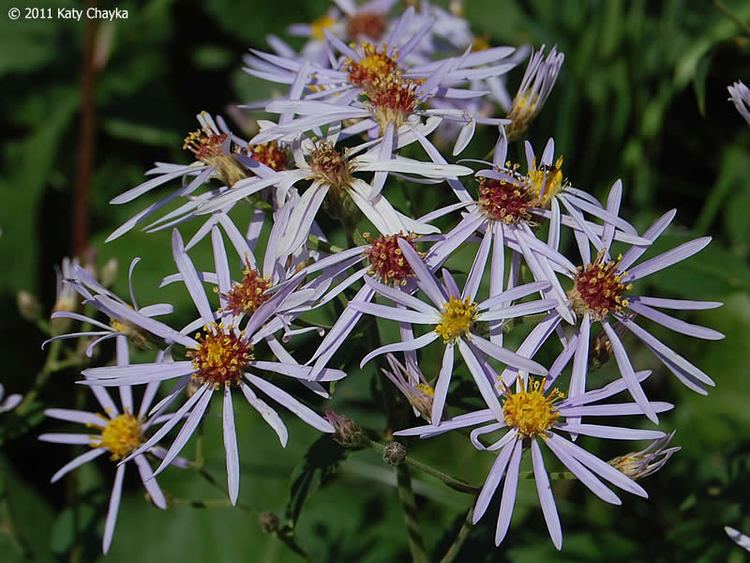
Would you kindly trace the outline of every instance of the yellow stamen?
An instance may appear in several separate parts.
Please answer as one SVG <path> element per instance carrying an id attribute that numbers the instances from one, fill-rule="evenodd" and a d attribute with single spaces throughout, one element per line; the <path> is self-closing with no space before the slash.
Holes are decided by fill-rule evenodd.
<path id="1" fill-rule="evenodd" d="M 325 15 L 315 20 L 310 24 L 311 30 L 311 36 L 315 39 L 321 41 L 325 39 L 325 35 L 324 31 L 330 28 L 335 25 L 336 21 L 331 15 Z"/>
<path id="2" fill-rule="evenodd" d="M 93 442 L 90 446 L 98 448 L 105 448 L 111 452 L 110 460 L 117 461 L 125 457 L 138 448 L 141 444 L 143 440 L 141 425 L 138 419 L 131 415 L 126 413 L 118 416 L 108 421 L 102 432 L 98 442 Z"/>
<path id="3" fill-rule="evenodd" d="M 544 392 L 544 380 L 538 379 L 529 382 L 523 386 L 523 390 L 515 393 L 506 388 L 503 404 L 504 420 L 508 426 L 515 429 L 524 437 L 532 438 L 543 434 L 553 426 L 561 415 L 553 403 L 564 397 L 563 393 L 556 389 L 551 390 L 546 396 Z"/>
<path id="4" fill-rule="evenodd" d="M 455 297 L 450 297 L 449 301 L 443 305 L 443 309 L 440 322 L 434 329 L 437 334 L 442 337 L 445 343 L 453 342 L 460 337 L 468 334 L 474 321 L 476 314 L 477 304 L 472 302 L 469 297 L 463 300 Z"/>

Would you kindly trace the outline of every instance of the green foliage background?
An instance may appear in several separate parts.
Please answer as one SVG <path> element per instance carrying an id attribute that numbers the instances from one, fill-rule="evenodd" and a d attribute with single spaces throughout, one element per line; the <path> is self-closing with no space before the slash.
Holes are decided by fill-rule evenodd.
<path id="1" fill-rule="evenodd" d="M 665 429 L 677 428 L 675 443 L 684 449 L 663 470 L 644 482 L 651 499 L 624 498 L 623 507 L 609 507 L 569 481 L 554 484 L 565 535 L 564 551 L 557 554 L 548 539 L 531 481 L 523 483 L 510 535 L 501 549 L 493 549 L 494 521 L 490 515 L 471 532 L 460 561 L 743 561 L 744 553 L 724 536 L 724 524 L 750 532 L 750 295 L 750 220 L 750 130 L 727 100 L 726 86 L 738 78 L 750 82 L 750 3 L 726 2 L 735 20 L 713 3 L 701 1 L 530 1 L 466 0 L 466 11 L 477 35 L 487 34 L 493 44 L 556 44 L 566 55 L 563 72 L 544 111 L 528 133 L 536 147 L 553 135 L 565 159 L 565 173 L 577 185 L 602 196 L 617 177 L 624 179 L 626 214 L 640 230 L 669 208 L 678 208 L 677 224 L 663 242 L 672 246 L 694 236 L 712 234 L 715 243 L 688 263 L 654 277 L 651 288 L 664 296 L 724 300 L 725 307 L 689 317 L 727 333 L 725 341 L 709 343 L 658 333 L 716 380 L 717 386 L 707 398 L 690 393 L 663 370 L 647 352 L 636 353 L 636 366 L 658 371 L 648 386 L 651 397 L 675 402 L 679 408 L 662 419 Z M 106 202 L 135 183 L 154 160 L 188 162 L 180 147 L 184 133 L 195 128 L 194 115 L 201 110 L 224 114 L 230 104 L 262 98 L 273 90 L 241 73 L 241 54 L 249 47 L 263 48 L 266 33 L 282 34 L 289 23 L 314 19 L 328 7 L 324 0 L 287 0 L 283 3 L 225 0 L 100 2 L 99 6 L 129 9 L 129 19 L 102 28 L 108 58 L 96 86 L 96 158 L 91 200 L 92 243 L 100 265 L 112 256 L 120 260 L 119 291 L 126 287 L 126 268 L 133 254 L 144 258 L 137 272 L 137 290 L 144 303 L 169 300 L 186 311 L 187 295 L 177 289 L 157 290 L 159 279 L 171 271 L 167 233 L 151 235 L 136 232 L 104 246 L 105 235 L 146 202 L 116 208 Z M 284 514 L 293 480 L 303 475 L 311 484 L 297 527 L 297 540 L 315 561 L 408 561 L 403 518 L 395 495 L 393 471 L 372 451 L 350 452 L 336 469 L 319 466 L 317 434 L 288 417 L 291 444 L 282 450 L 270 430 L 247 409 L 237 408 L 243 473 L 241 499 L 251 510 L 178 506 L 162 513 L 146 503 L 137 479 L 129 479 L 109 562 L 294 561 L 300 559 L 277 539 L 260 531 L 257 513 L 268 510 Z M 75 167 L 83 23 L 58 21 L 10 21 L 4 13 L 22 0 L 1 1 L 0 22 L 0 127 L 3 131 L 0 182 L 0 359 L 0 380 L 10 392 L 26 392 L 44 361 L 39 330 L 16 313 L 17 291 L 30 290 L 49 308 L 54 300 L 54 265 L 70 252 L 71 198 Z M 39 408 L 85 403 L 71 372 L 57 373 L 42 393 L 34 415 L 22 420 L 10 413 L 1 419 L 3 442 L 0 452 L 0 561 L 97 561 L 112 472 L 108 461 L 82 468 L 76 478 L 50 487 L 49 476 L 74 454 L 70 448 L 36 442 L 37 433 L 59 427 L 41 420 Z M 416 489 L 427 543 L 438 559 L 452 540 L 472 500 L 425 475 L 416 475 Z M 473 483 L 480 483 L 492 461 L 457 436 L 408 445 L 411 453 Z M 337 391 L 333 407 L 370 426 L 383 427 L 379 407 L 371 401 L 374 369 L 354 370 Z M 169 470 L 160 481 L 174 499 L 215 499 L 221 495 L 192 471 Z M 219 414 L 213 411 L 205 428 L 208 468 L 224 476 Z M 587 444 L 605 458 L 624 453 L 592 442 Z M 427 208 L 440 199 L 430 192 L 413 205 Z M 45 0 L 44 7 L 81 6 L 64 0 Z M 476 156 L 487 152 L 480 140 L 470 147 Z M 520 69 L 510 77 L 512 87 L 520 81 Z M 425 371 L 431 377 L 437 369 L 427 361 Z"/>

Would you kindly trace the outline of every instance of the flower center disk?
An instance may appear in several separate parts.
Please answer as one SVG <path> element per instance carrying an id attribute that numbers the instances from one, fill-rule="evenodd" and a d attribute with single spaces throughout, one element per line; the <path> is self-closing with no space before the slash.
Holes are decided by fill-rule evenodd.
<path id="1" fill-rule="evenodd" d="M 537 168 L 535 164 L 528 174 L 528 177 L 535 195 L 544 207 L 548 206 L 550 202 L 559 192 L 563 185 L 564 178 L 562 170 L 563 158 L 561 155 L 557 160 L 554 165 L 541 165 Z"/>
<path id="2" fill-rule="evenodd" d="M 389 123 L 393 123 L 396 128 L 404 124 L 417 108 L 419 104 L 419 99 L 417 95 L 417 82 L 392 77 L 387 79 L 375 81 L 367 93 L 371 106 L 374 119 L 379 125 L 382 132 Z"/>
<path id="3" fill-rule="evenodd" d="M 553 403 L 565 396 L 559 390 L 553 389 L 549 394 L 545 395 L 543 390 L 544 380 L 534 380 L 525 385 L 525 390 L 513 393 L 506 389 L 502 408 L 505 422 L 510 427 L 516 429 L 523 437 L 532 438 L 542 434 L 551 428 L 560 417 L 560 413 Z"/>
<path id="4" fill-rule="evenodd" d="M 253 159 L 267 166 L 275 171 L 283 171 L 287 169 L 287 153 L 279 146 L 277 142 L 273 141 L 271 142 L 248 147 L 248 152 Z"/>
<path id="5" fill-rule="evenodd" d="M 481 210 L 489 219 L 511 224 L 521 221 L 530 221 L 530 209 L 534 206 L 535 200 L 528 184 L 520 177 L 513 181 L 509 180 L 479 177 L 478 202 Z"/>
<path id="6" fill-rule="evenodd" d="M 389 55 L 384 45 L 381 50 L 369 43 L 363 43 L 363 48 L 364 56 L 357 61 L 350 59 L 345 65 L 350 83 L 357 87 L 361 87 L 366 89 L 379 81 L 384 81 L 389 79 L 389 77 L 397 77 L 400 73 L 397 62 L 397 54 Z"/>
<path id="7" fill-rule="evenodd" d="M 357 39 L 360 37 L 365 37 L 377 41 L 383 36 L 386 28 L 386 21 L 382 13 L 374 12 L 361 12 L 352 16 L 349 20 L 347 26 L 347 33 L 350 39 Z"/>
<path id="8" fill-rule="evenodd" d="M 405 240 L 412 246 L 416 235 L 399 233 L 395 235 L 385 235 L 370 241 L 370 245 L 365 254 L 370 263 L 369 274 L 375 276 L 384 283 L 395 285 L 405 285 L 408 277 L 414 275 L 411 267 L 404 257 L 398 243 L 399 239 Z M 364 237 L 369 241 L 369 234 Z"/>
<path id="9" fill-rule="evenodd" d="M 111 454 L 111 460 L 116 461 L 122 459 L 138 448 L 142 444 L 143 440 L 141 425 L 137 418 L 129 414 L 122 414 L 108 421 L 101 434 L 100 440 L 91 447 L 103 448 L 107 449 Z"/>
<path id="10" fill-rule="evenodd" d="M 628 301 L 623 297 L 623 293 L 632 288 L 632 285 L 622 283 L 622 274 L 618 274 L 617 270 L 620 260 L 606 262 L 601 252 L 594 262 L 579 269 L 574 279 L 574 287 L 568 292 L 575 311 L 582 314 L 588 313 L 595 319 L 601 320 L 611 313 L 621 313 L 628 305 Z"/>
<path id="11" fill-rule="evenodd" d="M 228 135 L 221 133 L 217 133 L 203 128 L 190 133 L 184 139 L 183 148 L 193 153 L 198 160 L 215 169 L 216 174 L 230 187 L 238 181 L 247 177 L 246 173 L 242 167 L 229 152 Z"/>
<path id="12" fill-rule="evenodd" d="M 310 165 L 313 176 L 318 180 L 327 183 L 333 187 L 339 189 L 347 189 L 351 184 L 353 180 L 349 164 L 343 155 L 333 147 L 330 143 L 324 141 L 317 144 L 310 156 Z"/>
<path id="13" fill-rule="evenodd" d="M 240 335 L 231 330 L 227 332 L 222 324 L 213 323 L 204 328 L 202 333 L 195 334 L 199 345 L 196 349 L 188 351 L 187 355 L 192 361 L 195 372 L 194 377 L 202 384 L 208 384 L 218 387 L 224 384 L 238 384 L 243 376 L 248 365 L 253 359 L 253 346 L 248 342 L 243 341 Z"/>
<path id="14" fill-rule="evenodd" d="M 243 271 L 243 278 L 241 282 L 235 282 L 225 296 L 226 304 L 225 310 L 232 312 L 235 316 L 244 313 L 249 314 L 253 312 L 271 297 L 267 292 L 272 285 L 271 281 L 267 278 L 260 275 L 256 269 L 247 266 Z"/>
<path id="15" fill-rule="evenodd" d="M 468 298 L 463 300 L 455 297 L 450 297 L 449 301 L 444 304 L 440 322 L 435 328 L 435 332 L 442 337 L 445 343 L 453 342 L 460 337 L 469 333 L 474 321 L 476 314 L 477 304 L 473 302 Z"/>

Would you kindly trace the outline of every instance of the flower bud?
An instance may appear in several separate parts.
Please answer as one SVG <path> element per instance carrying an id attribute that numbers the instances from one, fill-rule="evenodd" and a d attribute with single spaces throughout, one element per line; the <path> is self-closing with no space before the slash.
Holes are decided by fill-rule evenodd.
<path id="1" fill-rule="evenodd" d="M 20 316 L 28 321 L 33 322 L 37 321 L 41 315 L 41 305 L 36 296 L 25 290 L 20 290 L 17 294 L 17 305 Z"/>
<path id="2" fill-rule="evenodd" d="M 401 443 L 393 441 L 386 444 L 383 454 L 383 458 L 384 462 L 390 465 L 397 466 L 404 462 L 406 455 L 406 448 Z"/>
<path id="3" fill-rule="evenodd" d="M 326 418 L 333 426 L 335 430 L 333 438 L 339 444 L 347 448 L 356 448 L 361 446 L 365 438 L 363 431 L 352 419 L 346 416 L 339 415 L 332 410 L 326 410 L 324 414 Z"/>

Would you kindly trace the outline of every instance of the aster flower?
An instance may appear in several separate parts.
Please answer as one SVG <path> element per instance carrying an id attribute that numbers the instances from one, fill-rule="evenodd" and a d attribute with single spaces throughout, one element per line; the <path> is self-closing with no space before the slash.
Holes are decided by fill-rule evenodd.
<path id="1" fill-rule="evenodd" d="M 400 307 L 390 307 L 373 303 L 351 302 L 349 306 L 364 313 L 406 324 L 431 326 L 431 330 L 420 337 L 382 346 L 368 353 L 361 362 L 361 366 L 377 356 L 388 352 L 411 351 L 422 348 L 440 339 L 445 346 L 440 373 L 435 388 L 431 417 L 434 424 L 440 424 L 452 375 L 456 347 L 464 360 L 488 406 L 500 417 L 501 410 L 488 369 L 485 355 L 517 368 L 533 373 L 546 375 L 546 369 L 539 364 L 490 342 L 477 334 L 476 323 L 504 320 L 547 311 L 556 305 L 554 300 L 533 301 L 511 306 L 512 301 L 548 288 L 549 284 L 542 282 L 519 286 L 493 299 L 475 302 L 490 247 L 490 238 L 485 236 L 463 290 L 459 290 L 450 274 L 444 270 L 444 283 L 440 283 L 428 269 L 421 258 L 407 242 L 400 240 L 399 245 L 415 276 L 415 282 L 432 303 L 427 303 L 413 296 L 370 279 L 364 280 L 380 294 L 396 303 Z"/>
<path id="2" fill-rule="evenodd" d="M 324 202 L 333 213 L 345 219 L 351 215 L 352 202 L 380 232 L 409 231 L 419 233 L 437 232 L 436 228 L 414 220 L 398 212 L 384 196 L 374 193 L 373 186 L 355 175 L 362 172 L 374 172 L 373 184 L 382 185 L 390 172 L 419 175 L 428 179 L 438 179 L 471 173 L 469 168 L 456 165 L 436 166 L 401 157 L 391 158 L 390 151 L 369 151 L 359 154 L 354 150 L 339 151 L 330 140 L 316 142 L 306 140 L 295 143 L 294 150 L 297 169 L 278 173 L 276 183 L 282 201 L 290 188 L 299 181 L 306 180 L 313 182 L 303 193 L 287 223 L 288 228 L 279 244 L 281 253 L 291 253 L 302 245 L 307 239 L 314 219 Z M 201 212 L 208 213 L 247 196 L 255 187 L 232 189 L 203 207 Z"/>
<path id="3" fill-rule="evenodd" d="M 184 423 L 155 473 L 159 474 L 181 451 L 203 418 L 214 394 L 221 393 L 223 403 L 223 430 L 230 501 L 236 503 L 239 491 L 239 457 L 234 419 L 233 394 L 239 389 L 247 401 L 276 432 L 282 444 L 286 445 L 288 433 L 285 425 L 275 410 L 255 393 L 259 391 L 292 412 L 306 423 L 323 432 L 333 432 L 330 423 L 285 391 L 256 373 L 269 372 L 305 381 L 309 378 L 310 368 L 297 364 L 292 356 L 271 335 L 281 327 L 275 318 L 285 301 L 302 280 L 302 275 L 278 287 L 271 297 L 257 306 L 241 328 L 240 321 L 244 318 L 226 307 L 226 297 L 232 290 L 228 262 L 221 237 L 215 237 L 214 255 L 221 306 L 218 310 L 212 308 L 195 267 L 184 249 L 182 238 L 175 229 L 172 241 L 173 258 L 200 317 L 179 332 L 133 311 L 127 313 L 128 322 L 163 336 L 166 344 L 179 344 L 185 348 L 188 359 L 167 364 L 145 363 L 121 367 L 106 367 L 83 370 L 89 384 L 106 386 L 131 385 L 177 379 L 177 384 L 164 403 L 169 404 L 181 395 L 191 381 L 196 390 L 176 412 L 175 417 L 166 423 L 130 456 L 138 455 L 161 440 L 184 418 Z M 256 347 L 264 340 L 276 361 L 256 360 Z M 344 378 L 345 372 L 329 369 L 320 374 L 319 381 L 332 381 Z M 194 338 L 187 335 L 198 330 Z M 111 305 L 111 300 L 104 300 L 105 305 Z"/>
<path id="4" fill-rule="evenodd" d="M 14 409 L 22 402 L 23 398 L 22 394 L 11 394 L 6 397 L 4 386 L 0 383 L 0 414 L 7 412 Z"/>
<path id="5" fill-rule="evenodd" d="M 511 123 L 507 130 L 508 140 L 516 140 L 521 138 L 530 124 L 542 109 L 556 81 L 564 60 L 564 54 L 557 52 L 556 47 L 552 48 L 545 58 L 544 53 L 545 45 L 537 51 L 532 53 L 526 70 L 516 95 L 513 100 L 510 111 L 507 116 Z"/>
<path id="6" fill-rule="evenodd" d="M 736 81 L 735 83 L 727 88 L 729 92 L 730 96 L 729 100 L 733 102 L 737 110 L 750 126 L 750 90 L 742 81 Z"/>
<path id="7" fill-rule="evenodd" d="M 515 167 L 480 170 L 476 175 L 478 182 L 478 195 L 472 198 L 467 191 L 460 192 L 467 211 L 459 224 L 436 244 L 433 252 L 435 259 L 443 260 L 477 233 L 483 233 L 491 238 L 494 249 L 491 260 L 490 298 L 494 297 L 502 291 L 507 268 L 509 288 L 516 284 L 522 257 L 537 281 L 548 281 L 552 284 L 548 294 L 558 300 L 557 310 L 561 317 L 571 324 L 575 322 L 574 312 L 570 310 L 563 288 L 553 274 L 553 270 L 573 272 L 575 267 L 559 250 L 561 224 L 570 227 L 578 240 L 589 235 L 601 246 L 605 227 L 584 218 L 582 209 L 597 217 L 611 221 L 617 225 L 612 236 L 617 240 L 647 246 L 651 242 L 636 235 L 635 229 L 583 192 L 586 201 L 577 195 L 579 191 L 564 184 L 559 169 L 545 168 L 545 172 L 537 169 L 532 156 L 528 175 L 520 174 Z M 549 218 L 549 232 L 546 244 L 538 238 L 536 231 L 539 222 Z M 618 181 L 612 187 L 610 198 L 620 201 L 622 184 Z M 556 193 L 573 189 L 572 194 L 560 193 L 559 197 L 571 214 L 561 212 Z M 551 159 L 555 144 L 550 138 L 543 159 Z M 493 342 L 502 343 L 502 333 L 494 329 L 490 334 Z M 499 147 L 499 157 L 504 161 L 507 145 L 504 141 Z M 512 250 L 508 269 L 503 246 Z M 431 221 L 444 211 L 439 210 L 425 217 Z"/>
<path id="8" fill-rule="evenodd" d="M 655 440 L 665 436 L 661 431 L 635 429 L 596 424 L 582 424 L 575 421 L 582 416 L 619 416 L 644 414 L 640 404 L 632 403 L 599 403 L 624 390 L 626 385 L 620 380 L 595 391 L 591 391 L 573 398 L 563 399 L 563 394 L 557 389 L 545 390 L 544 380 L 530 378 L 519 381 L 515 392 L 507 388 L 503 395 L 502 411 L 499 416 L 489 408 L 458 416 L 439 425 L 434 424 L 395 432 L 399 436 L 418 436 L 428 438 L 456 429 L 479 426 L 471 431 L 470 439 L 476 449 L 495 453 L 497 457 L 477 498 L 473 515 L 473 523 L 478 522 L 485 514 L 502 481 L 504 480 L 494 543 L 499 546 L 506 536 L 514 507 L 522 457 L 525 448 L 531 449 L 532 466 L 537 492 L 546 524 L 553 543 L 558 550 L 562 548 L 562 530 L 540 445 L 544 444 L 587 488 L 604 501 L 618 505 L 622 502 L 603 481 L 607 481 L 625 491 L 645 498 L 648 494 L 640 485 L 620 471 L 569 440 L 565 435 L 582 435 L 615 440 Z M 480 436 L 505 431 L 501 437 L 487 447 L 480 440 Z M 669 410 L 674 406 L 668 403 L 657 402 L 648 404 L 651 411 L 660 412 Z M 642 372 L 636 377 L 645 378 L 650 372 Z"/>
<path id="9" fill-rule="evenodd" d="M 74 288 L 65 281 L 74 277 L 74 271 L 81 267 L 78 259 L 65 257 L 62 262 L 61 267 L 55 266 L 56 282 L 56 297 L 55 302 L 52 308 L 53 312 L 74 312 L 78 307 L 78 297 Z"/>
<path id="10" fill-rule="evenodd" d="M 679 446 L 669 447 L 671 441 L 675 434 L 675 430 L 663 437 L 653 441 L 644 449 L 617 457 L 609 461 L 608 463 L 628 476 L 636 480 L 644 478 L 660 470 L 668 462 L 671 457 L 681 449 Z"/>
<path id="11" fill-rule="evenodd" d="M 253 183 L 255 189 L 249 193 L 256 193 L 273 184 L 275 167 L 284 168 L 277 146 L 271 145 L 260 149 L 248 150 L 246 142 L 232 133 L 221 118 L 215 119 L 205 111 L 196 116 L 201 127 L 186 137 L 183 147 L 194 155 L 196 160 L 189 165 L 160 163 L 146 173 L 152 178 L 112 199 L 110 203 L 117 205 L 126 204 L 170 182 L 180 180 L 181 186 L 137 213 L 120 226 L 107 238 L 108 242 L 120 237 L 151 216 L 180 199 L 188 199 L 187 203 L 152 225 L 152 231 L 156 226 L 167 228 L 194 216 L 193 212 L 196 206 L 194 193 L 212 180 L 218 180 L 225 189 L 238 189 Z M 198 202 L 203 202 L 214 195 L 216 187 L 198 197 Z"/>
<path id="12" fill-rule="evenodd" d="M 128 465 L 125 461 L 133 461 L 137 468 L 142 482 L 153 504 L 162 510 L 167 508 L 167 501 L 158 483 L 146 454 L 159 458 L 164 458 L 164 450 L 153 444 L 146 448 L 141 448 L 151 428 L 180 415 L 161 415 L 162 410 L 149 416 L 149 410 L 159 387 L 159 381 L 147 384 L 137 411 L 134 403 L 132 388 L 126 385 L 118 388 L 121 407 L 120 409 L 105 388 L 92 385 L 90 388 L 102 409 L 101 413 L 57 408 L 45 410 L 46 416 L 62 421 L 87 425 L 88 432 L 84 433 L 51 433 L 39 435 L 40 440 L 51 443 L 88 445 L 91 449 L 68 462 L 53 475 L 50 482 L 55 483 L 71 471 L 106 454 L 117 464 L 107 514 L 103 539 L 103 553 L 108 552 L 116 526 L 123 484 Z M 123 368 L 129 365 L 127 341 L 122 335 L 117 340 L 117 364 Z M 171 460 L 174 465 L 185 467 L 186 461 L 179 458 Z M 168 366 L 168 362 L 159 365 Z"/>
<path id="13" fill-rule="evenodd" d="M 664 313 L 661 309 L 686 311 L 712 309 L 722 305 L 717 302 L 669 299 L 632 294 L 633 283 L 690 257 L 707 246 L 712 238 L 704 237 L 693 240 L 635 265 L 648 247 L 632 246 L 622 255 L 614 257 L 609 254 L 615 227 L 606 225 L 603 237 L 604 246 L 592 260 L 589 240 L 578 239 L 582 263 L 574 272 L 566 271 L 561 272 L 572 279 L 572 288 L 567 292 L 568 306 L 582 318 L 573 335 L 567 339 L 564 351 L 550 370 L 550 377 L 554 380 L 569 361 L 573 358 L 573 371 L 569 393 L 572 399 L 584 392 L 588 372 L 590 345 L 595 325 L 600 324 L 609 353 L 614 355 L 618 368 L 632 396 L 652 421 L 657 422 L 656 414 L 650 407 L 643 390 L 634 375 L 634 369 L 619 335 L 626 330 L 631 332 L 687 387 L 701 394 L 706 394 L 705 386 L 714 386 L 711 378 L 639 325 L 635 320 L 640 316 L 681 334 L 708 340 L 722 339 L 724 335 L 712 329 L 688 323 Z M 674 210 L 663 215 L 642 235 L 651 242 L 656 240 L 676 216 Z M 609 197 L 608 210 L 617 214 L 620 199 Z"/>
<path id="14" fill-rule="evenodd" d="M 499 55 L 503 57 L 513 50 L 490 50 L 403 70 L 399 63 L 399 51 L 376 47 L 366 42 L 355 51 L 341 44 L 347 57 L 340 70 L 313 73 L 319 81 L 321 76 L 331 75 L 331 82 L 326 85 L 314 84 L 317 92 L 296 99 L 274 100 L 264 106 L 265 111 L 282 115 L 279 124 L 268 124 L 250 142 L 290 141 L 302 132 L 326 125 L 338 128 L 342 121 L 355 122 L 340 131 L 341 140 L 362 133 L 389 146 L 401 147 L 416 141 L 420 135 L 425 136 L 446 120 L 461 125 L 454 145 L 454 154 L 459 154 L 472 139 L 477 124 L 500 126 L 510 121 L 471 113 L 471 107 L 460 102 L 483 96 L 486 92 L 453 87 L 466 82 L 501 75 L 511 68 L 512 64 L 481 66 Z M 301 76 L 313 72 L 308 65 L 301 66 L 294 82 L 298 84 Z M 301 117 L 288 119 L 296 114 Z M 470 64 L 479 68 L 467 68 Z"/>
<path id="15" fill-rule="evenodd" d="M 416 362 L 407 360 L 408 367 L 397 360 L 393 354 L 387 354 L 386 359 L 390 369 L 381 368 L 381 371 L 397 388 L 413 407 L 415 415 L 419 416 L 429 423 L 431 418 L 434 390 L 427 381 Z"/>
<path id="16" fill-rule="evenodd" d="M 173 308 L 170 304 L 160 303 L 139 307 L 134 288 L 134 271 L 141 258 L 136 257 L 131 262 L 128 273 L 129 290 L 131 302 L 128 303 L 100 284 L 92 274 L 76 264 L 63 281 L 68 291 L 72 291 L 78 303 L 78 293 L 83 299 L 83 305 L 91 304 L 106 315 L 111 321 L 107 324 L 83 314 L 64 310 L 54 312 L 51 316 L 52 321 L 60 319 L 79 321 L 91 327 L 84 330 L 56 335 L 42 343 L 42 348 L 56 340 L 87 338 L 91 339 L 84 353 L 90 358 L 98 345 L 118 336 L 124 336 L 139 348 L 148 348 L 152 346 L 152 340 L 169 335 L 158 332 L 159 322 L 155 325 L 148 323 L 142 326 L 133 325 L 128 319 L 127 312 L 133 310 L 146 319 L 167 315 L 173 313 Z"/>

